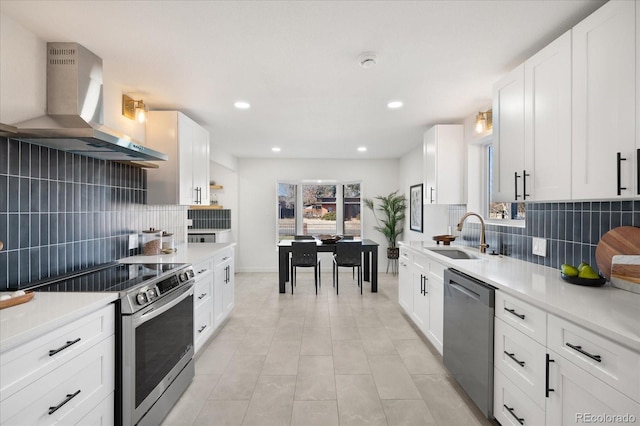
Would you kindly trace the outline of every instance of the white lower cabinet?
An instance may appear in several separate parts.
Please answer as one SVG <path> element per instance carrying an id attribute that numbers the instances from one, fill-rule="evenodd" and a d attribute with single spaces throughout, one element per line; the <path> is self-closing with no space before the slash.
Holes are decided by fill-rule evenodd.
<path id="1" fill-rule="evenodd" d="M 550 360 L 549 371 L 550 369 L 549 388 L 554 390 L 549 393 L 546 406 L 546 425 L 573 425 L 589 423 L 606 424 L 612 424 L 635 423 L 640 421 L 640 405 L 631 399 L 574 364 L 553 351 L 549 350 Z M 635 373 L 630 371 L 628 373 L 637 377 L 638 373 L 636 369 Z"/>
<path id="2" fill-rule="evenodd" d="M 109 305 L 99 311 L 76 320 L 71 323 L 2 354 L 0 376 L 4 378 L 0 403 L 0 425 L 101 424 L 94 421 L 102 419 L 103 424 L 112 424 L 115 383 L 115 364 L 114 305 Z M 91 333 L 83 332 L 85 324 L 98 325 Z M 20 373 L 20 378 L 10 382 L 14 376 L 13 369 Z M 67 341 L 69 335 L 83 335 Z"/>
<path id="3" fill-rule="evenodd" d="M 398 290 L 399 303 L 414 323 L 441 354 L 443 350 L 443 329 L 444 297 L 443 274 L 445 266 L 433 261 L 424 254 L 410 251 L 403 246 L 400 252 Z"/>
<path id="4" fill-rule="evenodd" d="M 197 354 L 208 340 L 228 317 L 234 306 L 235 297 L 234 280 L 234 252 L 233 247 L 227 247 L 217 252 L 210 257 L 194 264 L 194 270 L 196 274 L 196 281 L 194 295 L 194 343 L 195 351 Z"/>
<path id="5" fill-rule="evenodd" d="M 633 423 L 640 420 L 640 354 L 604 337 L 497 290 L 496 295 L 496 316 L 494 326 L 494 416 L 503 425 L 542 425 L 555 426 L 593 423 L 600 424 Z"/>

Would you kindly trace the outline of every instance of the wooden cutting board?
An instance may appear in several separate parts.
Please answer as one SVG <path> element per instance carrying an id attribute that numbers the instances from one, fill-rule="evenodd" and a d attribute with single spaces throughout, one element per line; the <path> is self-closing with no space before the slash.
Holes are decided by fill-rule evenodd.
<path id="1" fill-rule="evenodd" d="M 596 262 L 600 273 L 608 279 L 611 279 L 611 268 L 613 255 L 640 255 L 640 228 L 629 226 L 622 226 L 613 229 L 604 234 L 597 246 L 596 251 Z"/>

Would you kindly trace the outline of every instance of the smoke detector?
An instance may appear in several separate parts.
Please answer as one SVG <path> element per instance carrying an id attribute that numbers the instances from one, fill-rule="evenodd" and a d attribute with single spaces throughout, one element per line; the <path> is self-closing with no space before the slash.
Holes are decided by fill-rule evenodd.
<path id="1" fill-rule="evenodd" d="M 377 61 L 377 57 L 375 53 L 371 52 L 364 52 L 358 56 L 358 62 L 360 66 L 366 69 L 366 68 L 370 68 L 376 65 Z"/>

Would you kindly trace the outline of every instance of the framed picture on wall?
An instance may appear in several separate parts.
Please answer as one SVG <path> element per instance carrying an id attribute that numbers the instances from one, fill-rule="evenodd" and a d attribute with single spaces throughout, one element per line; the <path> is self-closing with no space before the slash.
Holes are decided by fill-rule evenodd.
<path id="1" fill-rule="evenodd" d="M 418 184 L 410 187 L 410 228 L 412 231 L 423 232 L 423 184 Z"/>

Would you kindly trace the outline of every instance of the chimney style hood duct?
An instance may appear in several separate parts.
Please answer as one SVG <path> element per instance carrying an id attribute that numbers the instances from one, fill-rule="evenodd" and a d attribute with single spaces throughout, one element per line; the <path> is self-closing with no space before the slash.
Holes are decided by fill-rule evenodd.
<path id="1" fill-rule="evenodd" d="M 77 43 L 52 42 L 47 44 L 47 115 L 15 124 L 18 132 L 8 136 L 28 142 L 103 160 L 124 161 L 149 161 L 168 160 L 167 155 L 149 148 L 126 135 L 107 128 L 103 125 L 103 90 L 102 59 Z"/>

